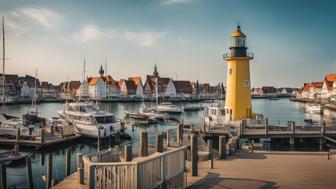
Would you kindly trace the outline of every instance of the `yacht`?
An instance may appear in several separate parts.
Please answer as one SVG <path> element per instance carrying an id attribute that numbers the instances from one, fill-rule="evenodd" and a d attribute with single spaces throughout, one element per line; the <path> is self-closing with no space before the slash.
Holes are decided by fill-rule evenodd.
<path id="1" fill-rule="evenodd" d="M 214 126 L 223 125 L 226 121 L 225 113 L 225 109 L 221 106 L 210 106 L 212 107 L 208 107 L 205 109 L 204 120 L 204 124 L 208 126 Z"/>
<path id="2" fill-rule="evenodd" d="M 156 107 L 156 111 L 162 113 L 167 113 L 180 114 L 184 112 L 183 108 L 176 106 L 170 103 L 162 103 Z"/>
<path id="3" fill-rule="evenodd" d="M 322 114 L 323 114 L 324 110 L 324 106 L 323 106 L 319 104 L 309 104 L 306 108 L 309 113 Z"/>
<path id="4" fill-rule="evenodd" d="M 107 112 L 99 110 L 97 106 L 92 103 L 86 102 L 76 102 L 67 104 L 63 110 L 58 111 L 59 117 L 60 115 L 60 120 L 74 126 L 75 131 L 79 134 L 85 136 L 93 138 L 98 138 L 98 134 L 100 130 L 100 136 L 101 138 L 116 134 L 120 131 L 121 124 L 120 120 L 115 119 L 115 115 Z"/>

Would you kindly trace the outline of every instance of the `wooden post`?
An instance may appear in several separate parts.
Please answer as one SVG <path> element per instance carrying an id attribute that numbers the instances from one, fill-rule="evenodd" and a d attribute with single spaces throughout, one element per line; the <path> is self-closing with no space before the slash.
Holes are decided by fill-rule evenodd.
<path id="1" fill-rule="evenodd" d="M 170 130 L 167 130 L 166 135 L 167 133 L 167 145 L 169 148 L 170 144 Z"/>
<path id="2" fill-rule="evenodd" d="M 6 170 L 6 166 L 3 162 L 1 165 L 1 188 L 6 189 L 7 187 L 7 181 Z"/>
<path id="3" fill-rule="evenodd" d="M 64 136 L 64 127 L 62 127 L 61 132 L 61 137 L 63 140 Z"/>
<path id="4" fill-rule="evenodd" d="M 70 174 L 71 159 L 71 150 L 72 149 L 68 148 L 66 150 L 66 167 L 65 165 L 66 171 L 66 176 L 69 176 Z"/>
<path id="5" fill-rule="evenodd" d="M 33 128 L 29 128 L 29 134 L 31 137 L 33 129 Z"/>
<path id="6" fill-rule="evenodd" d="M 53 135 L 54 135 L 54 126 L 52 124 L 50 127 L 50 134 Z"/>
<path id="7" fill-rule="evenodd" d="M 139 153 L 141 157 L 148 156 L 148 134 L 149 133 L 145 132 L 142 131 L 140 135 L 140 153 Z"/>
<path id="8" fill-rule="evenodd" d="M 84 163 L 82 157 L 82 153 L 78 153 L 77 156 L 77 166 L 78 176 L 79 184 L 84 184 Z"/>
<path id="9" fill-rule="evenodd" d="M 210 165 L 210 169 L 213 169 L 213 148 L 212 150 L 213 146 L 213 142 L 212 139 L 208 139 L 208 149 L 209 155 Z"/>
<path id="10" fill-rule="evenodd" d="M 19 144 L 15 144 L 14 149 L 14 154 L 17 155 L 19 154 Z"/>
<path id="11" fill-rule="evenodd" d="M 127 162 L 131 162 L 132 160 L 132 145 L 130 144 L 126 144 L 124 148 L 125 160 Z"/>
<path id="12" fill-rule="evenodd" d="M 295 137 L 293 136 L 289 138 L 290 150 L 293 151 L 295 147 Z"/>
<path id="13" fill-rule="evenodd" d="M 251 153 L 254 153 L 254 141 L 252 141 L 251 144 Z"/>
<path id="14" fill-rule="evenodd" d="M 325 142 L 325 137 L 324 139 L 326 132 L 326 125 L 325 121 L 323 121 L 322 126 L 321 136 L 319 141 L 320 145 L 320 151 L 323 151 L 324 150 Z"/>
<path id="15" fill-rule="evenodd" d="M 290 127 L 291 125 L 292 135 L 295 136 L 295 122 L 293 121 L 291 121 L 291 124 Z"/>
<path id="16" fill-rule="evenodd" d="M 226 153 L 227 155 L 226 150 L 226 137 L 224 136 L 219 136 L 219 159 L 226 159 Z"/>
<path id="17" fill-rule="evenodd" d="M 121 131 L 123 135 L 125 131 L 125 122 L 122 122 L 121 125 Z"/>
<path id="18" fill-rule="evenodd" d="M 45 153 L 43 152 L 41 152 L 40 156 L 41 166 L 44 166 L 45 162 Z"/>
<path id="19" fill-rule="evenodd" d="M 43 127 L 41 130 L 41 134 L 40 141 L 42 145 L 45 141 L 44 130 L 44 129 Z"/>
<path id="20" fill-rule="evenodd" d="M 181 146 L 182 145 L 183 135 L 183 124 L 179 124 L 177 128 L 177 139 L 176 137 L 177 143 Z"/>
<path id="21" fill-rule="evenodd" d="M 191 168 L 191 172 L 192 176 L 198 176 L 198 140 L 197 135 L 193 133 L 190 137 L 191 137 L 191 164 L 192 164 Z"/>
<path id="22" fill-rule="evenodd" d="M 242 120 L 241 129 L 241 136 L 244 136 L 244 132 L 245 128 L 246 124 L 245 126 L 246 123 L 245 120 Z"/>
<path id="23" fill-rule="evenodd" d="M 52 155 L 50 152 L 48 155 L 47 173 L 46 178 L 46 189 L 47 189 L 51 188 L 52 176 Z"/>
<path id="24" fill-rule="evenodd" d="M 162 134 L 157 134 L 156 137 L 156 151 L 160 153 L 164 152 L 163 151 L 163 141 Z"/>
<path id="25" fill-rule="evenodd" d="M 20 128 L 17 128 L 16 133 L 16 141 L 19 142 L 20 140 Z"/>
<path id="26" fill-rule="evenodd" d="M 101 148 L 101 143 L 100 145 L 101 139 L 101 135 L 100 130 L 98 127 L 98 132 L 97 145 L 97 151 L 99 152 Z"/>
<path id="27" fill-rule="evenodd" d="M 268 135 L 269 125 L 268 118 L 266 118 L 265 121 L 265 136 L 267 139 Z"/>
<path id="28" fill-rule="evenodd" d="M 32 171 L 31 158 L 32 157 L 28 156 L 26 158 L 26 167 L 27 175 L 28 187 L 29 189 L 33 189 L 34 187 L 33 182 Z"/>
<path id="29" fill-rule="evenodd" d="M 92 165 L 92 163 L 89 167 L 89 188 L 91 189 L 95 189 L 95 165 Z"/>

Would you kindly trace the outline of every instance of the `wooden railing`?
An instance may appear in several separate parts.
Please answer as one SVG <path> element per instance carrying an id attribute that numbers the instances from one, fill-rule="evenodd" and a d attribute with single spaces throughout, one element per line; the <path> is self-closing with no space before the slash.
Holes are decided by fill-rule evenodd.
<path id="1" fill-rule="evenodd" d="M 101 189 L 149 189 L 161 186 L 165 186 L 165 188 L 183 188 L 184 184 L 185 160 L 185 152 L 188 147 L 183 147 L 169 151 L 151 155 L 140 161 L 124 162 L 117 162 L 97 163 L 90 161 L 90 158 L 86 157 L 83 158 L 84 162 L 84 171 L 88 180 L 90 188 Z"/>

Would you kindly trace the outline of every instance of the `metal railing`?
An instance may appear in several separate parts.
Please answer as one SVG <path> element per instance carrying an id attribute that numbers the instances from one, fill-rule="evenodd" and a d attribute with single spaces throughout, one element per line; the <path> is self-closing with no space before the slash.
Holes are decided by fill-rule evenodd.
<path id="1" fill-rule="evenodd" d="M 185 152 L 188 147 L 182 147 L 170 151 L 146 157 L 145 159 L 139 161 L 127 162 L 116 162 L 98 163 L 92 162 L 86 157 L 83 158 L 85 166 L 84 169 L 88 169 L 87 176 L 90 188 L 101 189 L 149 189 L 159 187 L 160 185 L 174 181 L 174 186 L 183 186 L 184 184 L 185 159 Z"/>
<path id="2" fill-rule="evenodd" d="M 254 54 L 252 53 L 246 53 L 246 55 L 244 56 L 238 56 L 233 53 L 225 53 L 223 56 L 224 59 L 231 58 L 235 58 L 242 57 L 249 58 L 253 59 L 254 58 Z"/>

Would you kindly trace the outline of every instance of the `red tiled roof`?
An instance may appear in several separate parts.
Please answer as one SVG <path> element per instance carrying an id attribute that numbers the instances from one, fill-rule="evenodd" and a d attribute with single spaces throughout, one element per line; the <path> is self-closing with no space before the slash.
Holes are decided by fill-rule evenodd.
<path id="1" fill-rule="evenodd" d="M 159 78 L 161 79 L 164 91 L 166 91 L 170 80 L 172 78 Z"/>
<path id="2" fill-rule="evenodd" d="M 91 87 L 92 86 L 96 85 L 100 78 L 101 77 L 90 77 L 92 78 L 88 78 L 88 83 Z"/>
<path id="3" fill-rule="evenodd" d="M 131 81 L 137 86 L 140 84 L 142 84 L 141 79 L 141 77 L 130 77 L 127 79 Z"/>
<path id="4" fill-rule="evenodd" d="M 190 81 L 183 81 L 179 80 L 181 81 L 173 81 L 175 88 L 177 93 L 182 93 L 189 94 L 187 93 L 191 94 L 192 92 L 192 87 Z"/>
<path id="5" fill-rule="evenodd" d="M 336 74 L 334 73 L 335 74 L 330 74 L 326 75 L 324 80 L 327 81 L 331 82 L 335 82 L 336 80 Z"/>

